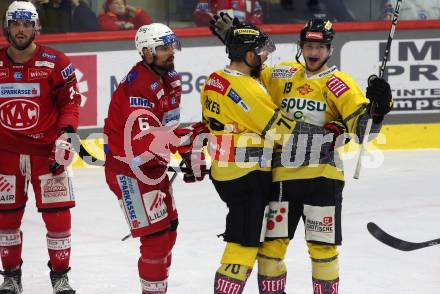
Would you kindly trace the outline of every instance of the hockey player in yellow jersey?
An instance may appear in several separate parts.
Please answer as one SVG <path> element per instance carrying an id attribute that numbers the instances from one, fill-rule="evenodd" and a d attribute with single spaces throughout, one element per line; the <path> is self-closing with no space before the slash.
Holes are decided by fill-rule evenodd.
<path id="1" fill-rule="evenodd" d="M 311 19 L 300 32 L 296 62 L 285 62 L 262 71 L 261 80 L 268 90 L 276 105 L 280 106 L 285 115 L 298 121 L 302 121 L 318 126 L 334 127 L 334 132 L 349 132 L 356 141 L 362 142 L 367 121 L 373 115 L 372 133 L 379 133 L 384 116 L 391 110 L 392 104 L 391 88 L 387 82 L 374 76 L 370 78 L 366 97 L 355 81 L 348 74 L 338 70 L 335 66 L 330 67 L 326 64 L 333 50 L 331 43 L 335 34 L 330 21 L 325 19 Z M 312 264 L 313 294 L 338 294 L 339 273 L 337 245 L 342 245 L 341 221 L 342 193 L 344 185 L 344 177 L 341 163 L 336 152 L 330 157 L 322 156 L 313 163 L 311 159 L 299 160 L 293 156 L 284 156 L 279 150 L 274 155 L 272 170 L 274 184 L 272 190 L 271 213 L 268 221 L 270 229 L 266 232 L 267 239 L 280 238 L 293 238 L 299 219 L 303 218 L 305 229 L 305 236 Z M 288 221 L 282 223 L 275 221 L 283 209 L 288 212 Z M 280 248 L 278 258 L 282 259 L 287 248 Z M 374 113 L 370 113 L 370 106 L 375 103 Z M 303 54 L 304 64 L 300 63 L 299 57 Z M 340 119 L 340 123 L 334 122 Z M 281 244 L 287 246 L 287 242 Z"/>
<path id="2" fill-rule="evenodd" d="M 337 294 L 339 283 L 338 251 L 336 246 L 342 244 L 341 223 L 342 192 L 344 185 L 344 178 L 341 163 L 336 152 L 330 149 L 330 155 L 323 153 L 316 157 L 296 151 L 294 143 L 289 148 L 283 148 L 275 152 L 272 165 L 273 182 L 269 216 L 267 221 L 266 240 L 263 247 L 265 251 L 258 254 L 259 267 L 260 293 L 283 293 L 284 288 L 271 292 L 261 288 L 265 281 L 270 280 L 275 281 L 286 276 L 286 268 L 283 261 L 289 241 L 294 235 L 298 222 L 302 218 L 305 224 L 305 236 L 312 263 L 313 294 Z M 309 20 L 300 33 L 296 62 L 284 62 L 273 67 L 266 67 L 262 72 L 260 78 L 276 105 L 280 107 L 284 114 L 292 119 L 333 130 L 334 135 L 350 132 L 356 140 L 362 141 L 367 120 L 372 116 L 373 120 L 372 133 L 379 133 L 383 118 L 392 109 L 392 99 L 390 85 L 384 80 L 373 76 L 369 78 L 369 85 L 365 96 L 355 81 L 347 74 L 327 65 L 333 49 L 331 45 L 334 35 L 331 21 L 323 19 Z M 227 15 L 220 15 L 213 19 L 211 29 L 222 41 L 222 26 L 231 22 Z M 310 145 L 310 138 L 298 138 L 296 145 Z M 299 59 L 303 54 L 304 64 L 300 63 Z M 374 113 L 369 109 L 374 103 Z"/>
<path id="3" fill-rule="evenodd" d="M 229 209 L 226 219 L 226 229 L 223 236 L 227 244 L 215 277 L 214 294 L 241 293 L 256 260 L 258 260 L 258 280 L 260 293 L 284 293 L 286 271 L 280 257 L 274 263 L 269 256 L 279 256 L 274 250 L 287 247 L 288 239 L 280 239 L 264 242 L 268 212 L 268 206 L 271 194 L 272 177 L 270 164 L 274 145 L 280 146 L 286 141 L 282 134 L 288 134 L 292 142 L 298 142 L 299 137 L 321 134 L 324 139 L 317 144 L 304 146 L 301 150 L 308 157 L 317 148 L 319 153 L 330 156 L 329 150 L 334 142 L 333 129 L 328 129 L 303 122 L 296 122 L 284 116 L 273 102 L 267 91 L 258 79 L 263 63 L 274 49 L 274 45 L 268 36 L 252 25 L 238 24 L 229 30 L 225 41 L 231 64 L 226 67 L 211 74 L 205 83 L 201 93 L 201 101 L 203 112 L 203 119 L 212 135 L 209 144 L 210 155 L 212 159 L 211 170 L 211 178 L 218 193 Z"/>

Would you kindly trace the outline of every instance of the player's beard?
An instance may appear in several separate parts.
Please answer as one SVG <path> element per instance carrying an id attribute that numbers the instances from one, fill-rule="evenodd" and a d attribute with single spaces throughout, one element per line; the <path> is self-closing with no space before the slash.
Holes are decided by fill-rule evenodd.
<path id="1" fill-rule="evenodd" d="M 35 32 L 29 37 L 28 41 L 27 39 L 24 43 L 19 44 L 16 39 L 16 38 L 9 34 L 9 39 L 11 43 L 14 48 L 21 51 L 21 50 L 25 50 L 27 48 L 31 45 L 35 38 Z"/>
<path id="2" fill-rule="evenodd" d="M 173 56 L 169 57 L 163 64 L 158 64 L 157 62 L 157 58 L 155 55 L 153 61 L 150 65 L 151 68 L 158 73 L 160 73 L 160 75 L 168 71 L 174 70 L 174 62 L 169 62 L 175 57 Z"/>

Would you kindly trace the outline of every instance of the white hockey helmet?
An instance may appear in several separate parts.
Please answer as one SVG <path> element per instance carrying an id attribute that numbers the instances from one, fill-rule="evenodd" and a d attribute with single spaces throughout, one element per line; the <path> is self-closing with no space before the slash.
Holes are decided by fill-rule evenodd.
<path id="1" fill-rule="evenodd" d="M 30 21 L 34 23 L 34 27 L 36 31 L 40 30 L 39 16 L 35 7 L 32 2 L 22 1 L 13 1 L 9 6 L 6 12 L 4 23 L 4 29 L 8 29 L 8 25 L 9 21 Z"/>
<path id="2" fill-rule="evenodd" d="M 180 42 L 177 38 L 173 31 L 167 26 L 163 24 L 159 23 L 151 23 L 153 24 L 143 26 L 138 29 L 135 38 L 135 44 L 137 49 L 141 56 L 143 56 L 143 48 L 148 48 L 154 55 L 156 52 L 156 47 L 161 46 L 171 46 L 177 50 L 181 50 L 181 46 Z"/>

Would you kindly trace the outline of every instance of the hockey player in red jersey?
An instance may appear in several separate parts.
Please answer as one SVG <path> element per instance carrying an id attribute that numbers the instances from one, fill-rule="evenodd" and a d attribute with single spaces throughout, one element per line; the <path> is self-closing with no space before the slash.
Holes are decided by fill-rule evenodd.
<path id="1" fill-rule="evenodd" d="M 7 8 L 4 25 L 4 33 L 11 45 L 0 50 L 0 227 L 0 249 L 4 280 L 0 288 L 0 294 L 13 294 L 22 293 L 21 272 L 21 258 L 23 235 L 20 229 L 27 198 L 28 185 L 32 183 L 38 210 L 41 214 L 47 230 L 47 242 L 49 257 L 50 276 L 54 293 L 72 294 L 76 292 L 69 285 L 67 274 L 69 270 L 71 217 L 69 209 L 75 205 L 70 178 L 64 166 L 66 159 L 71 158 L 69 133 L 74 133 L 78 125 L 79 110 L 81 98 L 77 91 L 77 83 L 73 67 L 69 59 L 62 53 L 47 47 L 35 44 L 34 39 L 40 30 L 38 13 L 31 2 L 15 1 Z"/>
<path id="2" fill-rule="evenodd" d="M 171 185 L 166 172 L 170 157 L 170 151 L 178 149 L 181 134 L 191 138 L 198 132 L 203 131 L 204 126 L 200 123 L 191 128 L 177 129 L 180 116 L 181 82 L 180 76 L 174 69 L 174 50 L 180 50 L 180 43 L 171 29 L 165 25 L 157 23 L 139 27 L 135 39 L 136 47 L 142 58 L 129 72 L 113 94 L 105 123 L 104 132 L 108 138 L 108 144 L 105 169 L 107 183 L 112 191 L 116 194 L 129 225 L 133 237 L 140 237 L 140 257 L 138 261 L 138 268 L 143 294 L 157 294 L 166 293 L 167 287 L 168 270 L 171 263 L 171 252 L 176 240 L 176 231 L 178 223 L 177 212 L 174 204 Z M 196 173 L 183 178 L 188 182 L 203 179 L 203 175 Z M 190 150 L 179 149 L 182 157 L 190 160 Z M 202 163 L 201 168 L 205 168 Z"/>

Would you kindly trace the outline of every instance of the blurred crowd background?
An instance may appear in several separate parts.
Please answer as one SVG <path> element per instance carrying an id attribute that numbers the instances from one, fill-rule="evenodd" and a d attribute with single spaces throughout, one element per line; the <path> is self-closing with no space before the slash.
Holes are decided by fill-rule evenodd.
<path id="1" fill-rule="evenodd" d="M 212 14 L 217 12 L 224 11 L 239 18 L 255 24 L 275 24 L 302 23 L 313 16 L 326 17 L 334 21 L 362 21 L 391 19 L 396 0 L 257 0 L 28 0 L 34 3 L 39 11 L 43 34 L 52 33 L 104 31 L 131 30 L 152 22 L 160 22 L 165 23 L 172 27 L 183 27 L 206 26 Z M 401 8 L 400 19 L 413 20 L 425 20 L 440 19 L 440 0 L 410 0 L 403 3 Z M 12 0 L 0 0 L 0 11 L 2 16 Z"/>

